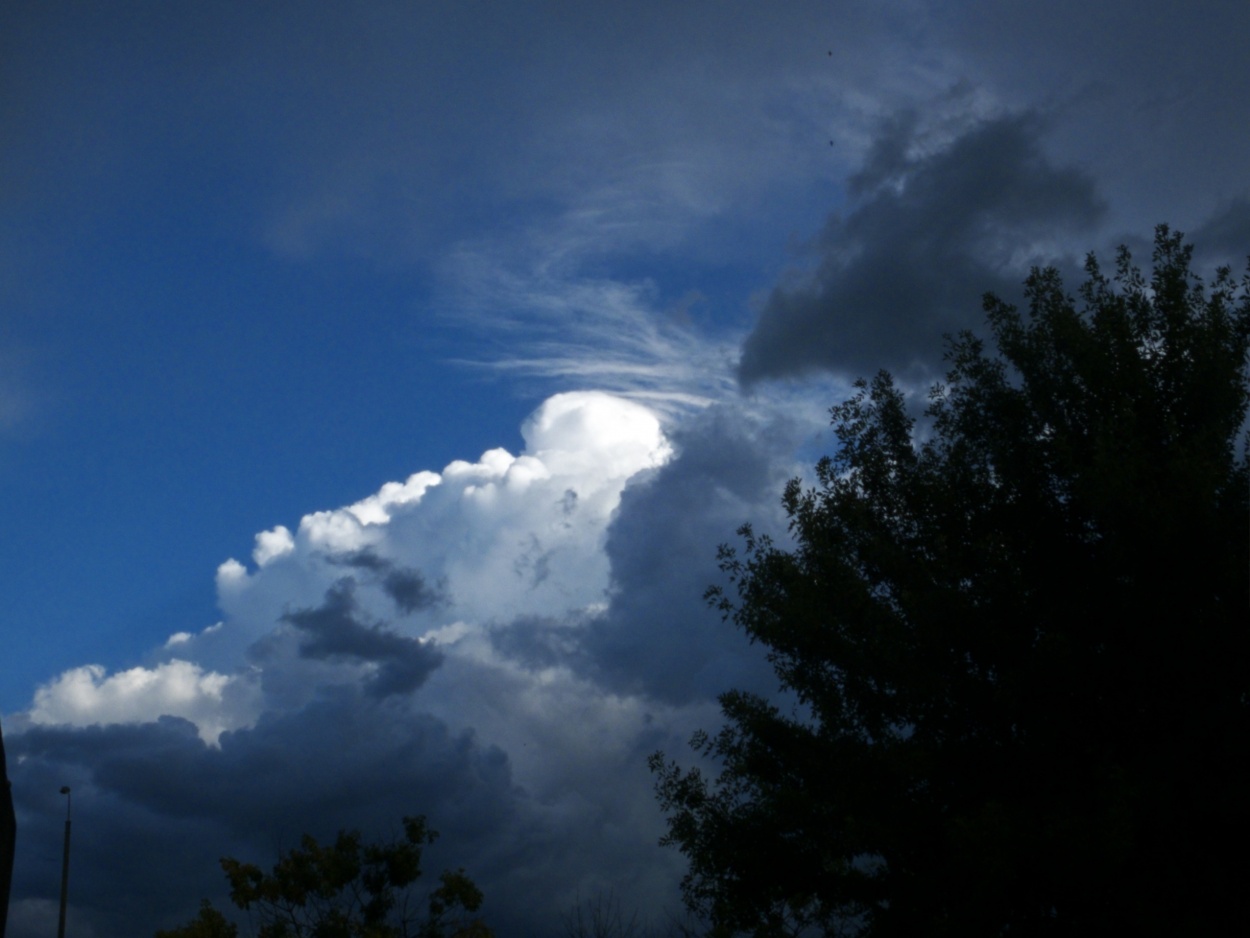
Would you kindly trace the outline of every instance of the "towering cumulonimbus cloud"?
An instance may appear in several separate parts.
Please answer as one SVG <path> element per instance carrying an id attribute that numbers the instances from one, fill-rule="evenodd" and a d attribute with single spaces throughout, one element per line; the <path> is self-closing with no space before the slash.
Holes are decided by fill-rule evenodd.
<path id="1" fill-rule="evenodd" d="M 275 706 L 277 687 L 295 688 L 329 680 L 333 674 L 378 677 L 382 685 L 412 690 L 437 666 L 443 650 L 456 645 L 466 654 L 478 629 L 523 615 L 576 615 L 605 602 L 610 567 L 602 549 L 606 529 L 628 480 L 663 463 L 672 452 L 656 416 L 641 405 L 599 392 L 571 392 L 554 396 L 537 409 L 522 429 L 526 449 L 517 457 L 501 449 L 489 450 L 477 462 L 454 461 L 440 473 L 422 471 L 345 508 L 306 515 L 294 532 L 281 525 L 257 535 L 250 568 L 236 559 L 225 560 L 216 575 L 223 622 L 198 634 L 175 636 L 166 653 L 210 670 L 227 681 L 266 685 L 266 706 Z"/>
<path id="2" fill-rule="evenodd" d="M 497 921 L 530 934 L 548 930 L 578 897 L 613 891 L 645 906 L 675 908 L 680 858 L 655 846 L 662 828 L 644 763 L 654 749 L 681 750 L 691 730 L 716 721 L 715 695 L 728 681 L 762 687 L 767 668 L 761 655 L 701 603 L 702 588 L 715 577 L 715 546 L 746 518 L 777 517 L 776 493 L 793 466 L 771 454 L 793 449 L 795 433 L 779 447 L 775 422 L 748 411 L 716 405 L 669 429 L 642 404 L 601 392 L 571 392 L 550 397 L 526 422 L 519 456 L 500 449 L 395 483 L 348 507 L 309 514 L 292 530 L 281 525 L 258 534 L 250 564 L 228 559 L 216 573 L 222 621 L 195 634 L 177 633 L 145 663 L 112 674 L 96 664 L 70 670 L 39 689 L 14 738 L 20 777 L 35 788 L 54 777 L 71 782 L 88 841 L 74 891 L 78 912 L 102 937 L 173 922 L 216 884 L 215 858 L 227 853 L 264 861 L 275 843 L 352 826 L 379 833 L 404 814 L 425 813 L 444 836 L 434 861 L 467 868 L 484 887 Z M 28 869 L 19 876 L 19 936 L 39 930 L 45 893 Z M 105 841 L 139 837 L 149 846 L 119 862 L 104 863 Z M 179 852 L 176 862 L 143 867 L 167 851 Z"/>

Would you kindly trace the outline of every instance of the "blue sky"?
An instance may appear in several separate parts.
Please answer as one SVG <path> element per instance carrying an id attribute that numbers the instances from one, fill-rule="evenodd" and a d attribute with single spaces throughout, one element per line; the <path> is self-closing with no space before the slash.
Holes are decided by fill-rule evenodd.
<path id="1" fill-rule="evenodd" d="M 1059 2 L 1025 7 L 987 2 L 636 3 L 8 3 L 0 14 L 0 468 L 8 650 L 0 697 L 21 828 L 12 931 L 45 932 L 54 907 L 57 788 L 74 783 L 83 855 L 73 914 L 83 935 L 141 934 L 186 917 L 215 886 L 221 852 L 262 860 L 301 831 L 352 824 L 376 831 L 405 813 L 428 812 L 448 858 L 480 879 L 496 920 L 533 932 L 575 897 L 608 888 L 651 909 L 674 901 L 680 859 L 654 848 L 660 825 L 642 760 L 716 721 L 715 694 L 732 686 L 770 687 L 766 665 L 699 600 L 716 575 L 715 549 L 743 520 L 780 532 L 779 488 L 821 449 L 826 411 L 854 378 L 887 366 L 917 389 L 940 374 L 941 332 L 979 326 L 982 291 L 1012 292 L 1033 263 L 1074 270 L 1085 251 L 1147 246 L 1158 221 L 1190 232 L 1203 263 L 1242 263 L 1250 250 L 1250 72 L 1240 40 L 1250 23 L 1244 2 Z M 291 790 L 256 768 L 274 763 L 319 779 Z M 154 858 L 174 844 L 196 844 L 163 873 Z M 103 861 L 117 837 L 131 843 L 122 862 Z"/>

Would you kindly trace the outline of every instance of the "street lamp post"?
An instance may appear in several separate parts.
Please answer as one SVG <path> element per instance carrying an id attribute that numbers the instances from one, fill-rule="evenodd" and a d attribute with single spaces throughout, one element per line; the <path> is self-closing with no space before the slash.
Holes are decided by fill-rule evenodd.
<path id="1" fill-rule="evenodd" d="M 0 938 L 5 938 L 16 837 L 16 820 L 14 812 L 11 787 L 7 772 L 3 735 L 0 730 Z"/>
<path id="2" fill-rule="evenodd" d="M 63 786 L 59 792 L 67 796 L 67 809 L 64 832 L 64 838 L 58 933 L 58 938 L 64 938 L 66 917 L 69 867 L 72 802 L 71 789 L 67 786 Z"/>

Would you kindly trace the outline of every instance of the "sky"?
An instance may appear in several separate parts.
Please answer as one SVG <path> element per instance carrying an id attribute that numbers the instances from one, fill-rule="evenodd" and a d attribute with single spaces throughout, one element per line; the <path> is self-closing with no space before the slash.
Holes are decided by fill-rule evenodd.
<path id="1" fill-rule="evenodd" d="M 678 912 L 682 857 L 656 845 L 664 827 L 645 762 L 659 748 L 693 764 L 689 734 L 718 726 L 717 695 L 733 687 L 775 693 L 768 661 L 701 599 L 719 575 L 715 550 L 745 521 L 785 542 L 781 487 L 832 445 L 826 417 L 856 379 L 886 367 L 917 395 L 942 374 L 942 334 L 983 327 L 981 295 L 1014 297 L 1032 265 L 1057 265 L 1074 288 L 1085 253 L 1129 245 L 1144 264 L 1156 223 L 1186 231 L 1205 270 L 1250 256 L 1250 66 L 1243 52 L 1250 11 L 1242 0 L 1058 0 L 1042 5 L 928 0 L 748 3 L 115 2 L 9 1 L 0 10 L 0 488 L 5 648 L 0 710 L 20 830 L 9 935 L 48 935 L 56 918 L 64 784 L 73 788 L 74 840 L 69 933 L 85 938 L 142 935 L 190 918 L 201 897 L 223 898 L 220 855 L 267 863 L 307 831 L 323 838 L 346 826 L 382 837 L 419 812 L 442 834 L 426 868 L 464 867 L 486 892 L 485 915 L 501 934 L 548 935 L 576 902 L 608 893 L 651 918 Z"/>

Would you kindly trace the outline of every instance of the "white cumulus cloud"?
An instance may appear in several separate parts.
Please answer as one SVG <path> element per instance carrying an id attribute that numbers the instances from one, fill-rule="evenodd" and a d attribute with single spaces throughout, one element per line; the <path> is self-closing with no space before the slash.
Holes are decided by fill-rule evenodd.
<path id="1" fill-rule="evenodd" d="M 256 545 L 253 552 L 253 559 L 257 565 L 263 567 L 271 561 L 288 553 L 294 549 L 294 541 L 290 532 L 285 526 L 279 525 L 271 530 L 258 533 L 255 539 Z"/>
<path id="2" fill-rule="evenodd" d="M 28 716 L 33 724 L 83 726 L 117 723 L 149 722 L 165 715 L 182 717 L 196 724 L 201 738 L 214 744 L 224 731 L 248 724 L 248 690 L 240 686 L 243 678 L 204 670 L 198 665 L 179 658 L 150 668 L 138 667 L 108 675 L 104 667 L 94 664 L 68 670 L 37 690 Z"/>
<path id="3" fill-rule="evenodd" d="M 610 581 L 610 565 L 604 549 L 607 528 L 631 477 L 663 464 L 673 454 L 656 413 L 636 402 L 597 390 L 558 394 L 544 402 L 521 427 L 525 450 L 516 456 L 501 448 L 488 450 L 475 462 L 456 460 L 439 473 L 421 471 L 343 508 L 308 513 L 293 530 L 282 524 L 256 534 L 252 568 L 231 557 L 215 572 L 222 622 L 197 634 L 177 632 L 158 653 L 165 662 L 108 675 L 98 664 L 69 670 L 38 691 L 30 713 L 32 723 L 82 725 L 152 721 L 167 714 L 192 720 L 205 740 L 215 741 L 224 730 L 250 724 L 262 710 L 303 706 L 320 685 L 357 682 L 399 660 L 437 664 L 412 652 L 403 642 L 431 642 L 430 648 L 480 661 L 492 657 L 484 628 L 522 616 L 567 617 L 602 609 Z M 266 699 L 246 697 L 243 688 L 265 687 Z"/>

